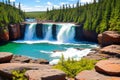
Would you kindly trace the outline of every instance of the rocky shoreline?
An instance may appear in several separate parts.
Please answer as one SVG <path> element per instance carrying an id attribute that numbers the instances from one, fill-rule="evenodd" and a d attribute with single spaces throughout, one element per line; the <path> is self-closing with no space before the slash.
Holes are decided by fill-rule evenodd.
<path id="1" fill-rule="evenodd" d="M 21 70 L 26 69 L 25 75 L 28 79 L 29 80 L 120 80 L 120 44 L 120 34 L 115 32 L 109 31 L 107 31 L 102 34 L 102 36 L 98 36 L 98 40 L 100 44 L 103 47 L 92 49 L 94 52 L 89 53 L 88 55 L 83 58 L 85 58 L 98 60 L 99 61 L 95 64 L 95 68 L 92 70 L 86 70 L 81 72 L 73 79 L 70 78 L 66 79 L 66 74 L 60 70 L 52 69 L 52 67 L 47 60 L 39 59 L 34 60 L 24 56 L 17 56 L 10 53 L 2 52 L 0 54 L 0 80 L 10 80 L 13 75 L 11 74 L 11 70 Z M 105 34 L 107 37 L 108 38 L 103 37 Z M 3 79 L 6 78 L 8 79 Z"/>

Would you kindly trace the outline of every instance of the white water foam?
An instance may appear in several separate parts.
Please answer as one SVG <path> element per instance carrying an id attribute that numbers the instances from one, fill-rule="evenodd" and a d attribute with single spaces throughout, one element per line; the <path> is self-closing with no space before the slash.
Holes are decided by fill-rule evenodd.
<path id="1" fill-rule="evenodd" d="M 51 57 L 55 58 L 57 58 L 51 61 L 50 62 L 51 65 L 59 63 L 58 62 L 60 57 L 63 55 L 65 59 L 72 58 L 76 59 L 74 60 L 79 60 L 83 57 L 87 55 L 87 54 L 91 52 L 91 49 L 78 50 L 73 48 L 69 48 L 65 51 L 61 52 L 55 52 L 51 54 Z"/>

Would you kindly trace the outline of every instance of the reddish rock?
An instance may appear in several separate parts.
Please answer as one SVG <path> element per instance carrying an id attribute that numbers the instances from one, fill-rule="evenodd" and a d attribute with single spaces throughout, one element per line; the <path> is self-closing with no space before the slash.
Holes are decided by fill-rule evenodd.
<path id="1" fill-rule="evenodd" d="M 6 52 L 0 52 L 0 63 L 10 62 L 11 58 L 12 60 L 13 54 L 12 53 Z"/>
<path id="2" fill-rule="evenodd" d="M 74 80 L 113 80 L 111 79 L 115 80 L 113 79 L 118 80 L 116 79 L 120 80 L 120 77 L 106 76 L 108 75 L 101 74 L 93 70 L 86 70 L 81 72 L 75 77 L 76 79 Z"/>
<path id="3" fill-rule="evenodd" d="M 44 69 L 42 70 L 30 70 L 25 73 L 25 74 L 29 79 L 30 80 L 66 80 L 65 77 L 66 76 L 64 72 L 54 69 Z"/>
<path id="4" fill-rule="evenodd" d="M 103 33 L 98 35 L 98 41 L 101 46 L 107 46 L 113 44 L 120 44 L 120 34 L 118 32 L 114 31 L 107 31 L 103 32 Z"/>
<path id="5" fill-rule="evenodd" d="M 8 41 L 9 39 L 9 32 L 7 27 L 3 28 L 0 28 L 0 41 Z"/>
<path id="6" fill-rule="evenodd" d="M 12 60 L 9 62 L 14 63 L 29 63 L 29 62 L 31 59 L 27 57 L 23 56 L 19 56 L 15 55 L 17 56 L 13 56 Z"/>
<path id="7" fill-rule="evenodd" d="M 9 35 L 11 40 L 14 40 L 20 38 L 20 25 L 18 24 L 14 24 L 12 25 L 13 24 L 9 25 Z"/>
<path id="8" fill-rule="evenodd" d="M 31 62 L 31 64 L 25 63 L 7 63 L 5 64 L 0 64 L 0 76 L 7 78 L 9 78 L 6 80 L 10 80 L 11 79 L 13 75 L 10 73 L 14 70 L 24 70 L 22 69 L 29 70 L 38 70 L 51 69 L 51 66 L 47 65 L 36 64 L 32 64 Z"/>
<path id="9" fill-rule="evenodd" d="M 113 76 L 120 76 L 120 60 L 102 60 L 98 62 L 95 66 L 96 71 L 100 72 L 101 73 L 107 74 Z"/>
<path id="10" fill-rule="evenodd" d="M 120 55 L 120 45 L 109 45 L 111 46 L 107 46 L 101 49 L 100 48 L 100 52 L 110 54 L 114 54 L 118 56 Z"/>
<path id="11" fill-rule="evenodd" d="M 29 63 L 33 63 L 42 64 L 49 64 L 49 61 L 48 61 L 44 59 L 31 59 Z"/>

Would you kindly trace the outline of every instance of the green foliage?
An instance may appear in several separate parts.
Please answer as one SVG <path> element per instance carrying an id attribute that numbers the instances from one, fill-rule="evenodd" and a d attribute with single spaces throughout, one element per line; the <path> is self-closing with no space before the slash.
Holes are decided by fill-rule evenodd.
<path id="1" fill-rule="evenodd" d="M 78 61 L 74 60 L 75 59 L 70 59 L 70 58 L 67 60 L 65 60 L 63 56 L 62 56 L 58 64 L 54 66 L 54 68 L 59 69 L 63 71 L 67 74 L 68 77 L 74 77 L 80 72 L 84 70 L 89 70 L 93 69 L 95 64 L 97 61 L 96 60 L 82 59 Z"/>
<path id="2" fill-rule="evenodd" d="M 12 76 L 12 80 L 28 80 L 24 75 L 26 71 L 27 70 L 21 70 L 23 71 L 17 70 L 13 70 L 12 72 L 13 78 Z"/>
<path id="3" fill-rule="evenodd" d="M 53 10 L 48 10 L 45 17 L 50 20 L 52 20 L 56 22 L 74 22 L 79 24 L 83 24 L 83 27 L 85 30 L 94 31 L 98 33 L 101 33 L 107 30 L 112 30 L 119 31 L 120 33 L 120 7 L 119 3 L 120 5 L 120 0 L 98 0 L 98 2 L 95 0 L 93 1 L 95 2 L 88 4 L 87 2 L 85 5 L 81 5 L 78 1 L 76 4 L 76 7 L 74 7 L 74 4 L 72 8 L 70 5 L 64 5 L 59 8 L 61 9 L 57 9 L 53 8 Z"/>
<path id="4" fill-rule="evenodd" d="M 24 12 L 19 9 L 15 7 L 15 2 L 13 6 L 10 4 L 10 1 L 7 2 L 6 0 L 6 3 L 0 2 L 0 27 L 4 27 L 8 25 L 8 24 L 17 23 L 18 23 L 24 20 L 25 14 L 24 16 Z M 20 4 L 19 5 L 20 7 Z"/>

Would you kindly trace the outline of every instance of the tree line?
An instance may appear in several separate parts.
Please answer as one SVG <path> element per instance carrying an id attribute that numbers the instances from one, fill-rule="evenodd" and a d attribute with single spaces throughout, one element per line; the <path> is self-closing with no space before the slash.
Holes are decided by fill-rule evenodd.
<path id="1" fill-rule="evenodd" d="M 19 22 L 23 21 L 25 16 L 23 10 L 22 12 L 21 7 L 20 2 L 17 9 L 16 6 L 15 2 L 11 3 L 10 0 L 5 0 L 7 1 L 2 0 L 0 3 L 0 27 L 4 27 L 8 25 L 9 24 L 19 23 Z"/>
<path id="2" fill-rule="evenodd" d="M 120 31 L 120 0 L 94 0 L 93 3 L 87 3 L 83 5 L 78 1 L 75 7 L 73 4 L 73 6 L 67 5 L 67 4 L 60 7 L 60 9 L 55 9 L 53 6 L 52 10 L 47 9 L 46 16 L 45 16 L 47 20 L 52 20 L 56 22 L 74 22 L 78 24 L 82 24 L 84 29 L 86 30 L 93 31 L 99 33 L 103 32 L 107 30 L 111 30 Z"/>

